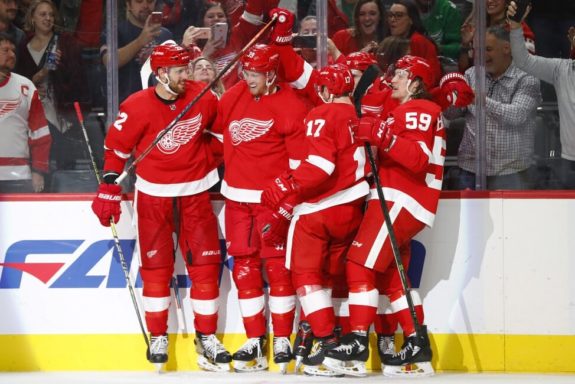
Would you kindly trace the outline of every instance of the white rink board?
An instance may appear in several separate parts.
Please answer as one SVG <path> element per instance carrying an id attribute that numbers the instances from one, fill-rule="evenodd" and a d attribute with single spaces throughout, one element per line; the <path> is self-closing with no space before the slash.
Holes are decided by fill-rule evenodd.
<path id="1" fill-rule="evenodd" d="M 442 199 L 434 229 L 424 231 L 417 239 L 425 246 L 425 260 L 420 289 L 426 310 L 426 321 L 432 333 L 575 335 L 575 247 L 575 199 L 522 199 L 482 198 L 478 199 Z M 125 287 L 108 288 L 108 284 L 124 284 L 120 265 L 112 257 L 111 230 L 101 226 L 91 211 L 89 201 L 0 201 L 0 263 L 21 263 L 0 266 L 0 334 L 115 334 L 138 333 L 138 327 L 129 292 Z M 226 333 L 243 333 L 235 291 L 228 268 L 223 268 L 219 331 Z M 27 272 L 20 273 L 21 264 L 50 263 L 55 271 L 44 283 Z M 127 243 L 134 240 L 129 203 L 124 202 L 122 219 L 117 228 L 120 238 Z M 183 288 L 179 290 L 184 300 L 187 332 L 193 331 L 189 294 Z M 170 317 L 170 332 L 177 332 L 174 313 Z M 136 258 L 132 264 L 132 282 L 136 280 Z M 181 259 L 177 265 L 178 274 L 185 274 Z M 216 212 L 221 214 L 221 202 L 215 201 Z M 142 290 L 137 288 L 138 300 Z"/>

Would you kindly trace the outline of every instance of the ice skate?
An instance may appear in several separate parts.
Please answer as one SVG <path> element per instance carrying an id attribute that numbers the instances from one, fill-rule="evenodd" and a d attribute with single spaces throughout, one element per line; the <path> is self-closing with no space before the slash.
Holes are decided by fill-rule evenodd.
<path id="1" fill-rule="evenodd" d="M 266 349 L 267 341 L 265 336 L 261 336 L 254 338 L 249 338 L 240 348 L 240 349 L 233 354 L 232 358 L 234 362 L 234 370 L 237 372 L 252 372 L 266 370 L 268 369 L 268 364 L 266 356 Z"/>
<path id="2" fill-rule="evenodd" d="M 303 359 L 308 355 L 312 347 L 314 337 L 310 325 L 307 321 L 303 320 L 299 324 L 297 333 L 294 342 L 293 352 L 295 357 L 295 372 L 299 373 L 302 363 Z"/>
<path id="3" fill-rule="evenodd" d="M 323 363 L 326 367 L 337 373 L 353 376 L 362 377 L 367 376 L 366 363 L 369 356 L 369 344 L 367 334 L 364 332 L 363 334 L 357 333 L 351 333 L 345 336 L 341 339 L 340 344 L 335 347 L 325 351 L 325 356 Z"/>
<path id="4" fill-rule="evenodd" d="M 432 353 L 427 333 L 426 326 L 421 326 L 420 335 L 414 335 L 407 338 L 399 352 L 388 358 L 384 361 L 385 366 L 383 372 L 384 376 L 393 377 L 424 377 L 433 375 L 434 371 L 431 365 Z"/>
<path id="5" fill-rule="evenodd" d="M 391 335 L 377 334 L 377 348 L 381 363 L 381 369 L 383 373 L 385 365 L 384 362 L 395 354 L 395 336 Z"/>
<path id="6" fill-rule="evenodd" d="M 156 368 L 159 373 L 168 359 L 168 339 L 167 335 L 161 335 L 159 336 L 150 336 L 150 344 L 146 354 L 148 361 L 152 363 Z"/>
<path id="7" fill-rule="evenodd" d="M 309 354 L 302 359 L 304 374 L 312 376 L 341 377 L 345 376 L 326 367 L 323 363 L 326 350 L 333 348 L 337 346 L 337 340 L 335 336 L 332 335 L 324 338 L 316 338 Z"/>
<path id="8" fill-rule="evenodd" d="M 198 356 L 197 362 L 199 367 L 205 370 L 215 372 L 221 372 L 230 371 L 230 363 L 232 359 L 231 355 L 217 338 L 215 334 L 206 335 L 196 331 L 196 337 L 194 342 Z"/>
<path id="9" fill-rule="evenodd" d="M 288 337 L 274 337 L 273 341 L 274 363 L 278 365 L 282 374 L 287 374 L 287 367 L 293 356 L 291 348 L 290 341 Z"/>

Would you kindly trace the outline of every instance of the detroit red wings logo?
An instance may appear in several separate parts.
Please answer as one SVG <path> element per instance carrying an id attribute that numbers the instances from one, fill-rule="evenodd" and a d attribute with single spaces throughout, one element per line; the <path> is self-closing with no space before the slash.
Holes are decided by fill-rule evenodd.
<path id="1" fill-rule="evenodd" d="M 0 100 L 0 118 L 2 118 L 6 115 L 15 110 L 20 105 L 21 101 L 21 99 L 17 99 L 15 100 Z"/>
<path id="2" fill-rule="evenodd" d="M 166 134 L 162 138 L 157 144 L 158 147 L 161 152 L 167 154 L 174 154 L 181 146 L 186 144 L 194 137 L 201 127 L 202 116 L 201 113 L 189 119 L 180 121 Z"/>
<path id="3" fill-rule="evenodd" d="M 234 120 L 229 126 L 229 130 L 233 145 L 237 146 L 243 142 L 249 142 L 267 133 L 275 121 L 272 119 L 265 121 L 248 118 L 245 118 L 238 121 Z"/>

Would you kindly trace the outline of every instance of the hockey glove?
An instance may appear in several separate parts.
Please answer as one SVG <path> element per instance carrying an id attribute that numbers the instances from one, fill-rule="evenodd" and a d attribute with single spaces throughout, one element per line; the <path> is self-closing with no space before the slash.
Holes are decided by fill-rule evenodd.
<path id="1" fill-rule="evenodd" d="M 379 118 L 371 116 L 363 116 L 356 123 L 352 124 L 352 129 L 354 133 L 354 137 L 361 142 L 367 142 L 384 150 L 389 150 L 393 141 L 394 136 L 392 135 L 389 121 L 385 121 Z"/>
<path id="2" fill-rule="evenodd" d="M 475 96 L 473 91 L 462 74 L 455 72 L 444 75 L 440 81 L 440 106 L 444 109 L 450 106 L 460 107 L 466 107 L 473 101 Z"/>
<path id="3" fill-rule="evenodd" d="M 291 12 L 286 9 L 280 8 L 275 8 L 270 11 L 270 18 L 276 17 L 276 22 L 271 33 L 270 39 L 274 44 L 279 45 L 286 45 L 291 43 L 293 37 L 292 33 L 294 22 L 294 16 Z"/>
<path id="4" fill-rule="evenodd" d="M 264 243 L 268 246 L 276 246 L 285 244 L 290 223 L 293 216 L 293 206 L 289 198 L 280 204 L 276 210 L 272 212 L 262 229 L 262 238 Z"/>
<path id="5" fill-rule="evenodd" d="M 285 174 L 278 177 L 262 192 L 261 199 L 261 203 L 274 211 L 279 204 L 279 203 L 287 197 L 299 193 L 300 188 L 293 178 L 291 174 Z"/>
<path id="6" fill-rule="evenodd" d="M 99 219 L 102 225 L 108 227 L 110 226 L 110 220 L 113 218 L 115 224 L 119 221 L 121 212 L 121 201 L 122 197 L 121 194 L 122 188 L 120 185 L 103 183 L 99 185 L 97 194 L 92 203 L 92 209 L 93 211 Z"/>

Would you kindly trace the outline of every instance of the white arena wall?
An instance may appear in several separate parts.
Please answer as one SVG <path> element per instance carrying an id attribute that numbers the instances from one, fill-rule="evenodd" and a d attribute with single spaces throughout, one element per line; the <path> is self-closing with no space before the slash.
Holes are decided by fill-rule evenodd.
<path id="1" fill-rule="evenodd" d="M 434 352 L 434 367 L 440 371 L 450 370 L 472 372 L 575 372 L 575 192 L 535 192 L 451 192 L 443 194 L 434 228 L 424 231 L 414 242 L 414 259 L 409 272 L 423 299 Z M 152 370 L 145 358 L 145 346 L 120 264 L 114 250 L 110 229 L 102 227 L 90 210 L 91 194 L 0 195 L 0 371 L 98 370 Z M 174 310 L 170 314 L 170 370 L 197 370 L 193 348 L 194 329 L 188 290 L 182 287 L 179 292 L 184 301 L 185 329 L 179 331 Z M 227 258 L 222 270 L 219 330 L 228 349 L 235 350 L 244 340 L 241 318 Z M 124 201 L 122 219 L 117 227 L 126 257 L 131 260 L 134 253 L 135 237 L 130 201 Z M 132 277 L 139 300 L 141 288 L 135 255 L 131 264 Z M 176 267 L 181 287 L 187 283 L 183 263 L 179 260 Z M 221 220 L 223 202 L 215 195 L 214 208 Z M 380 366 L 375 356 L 370 363 L 375 370 Z"/>

